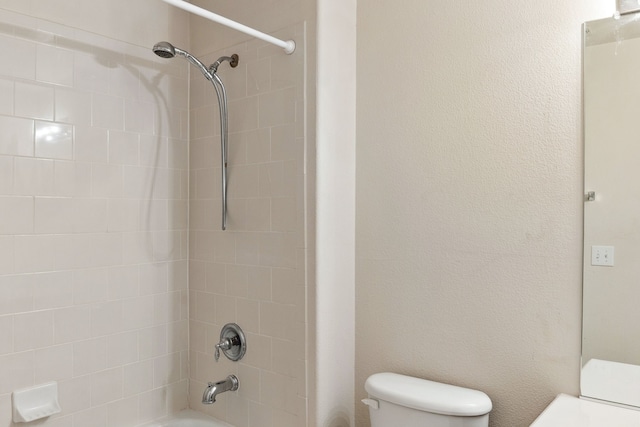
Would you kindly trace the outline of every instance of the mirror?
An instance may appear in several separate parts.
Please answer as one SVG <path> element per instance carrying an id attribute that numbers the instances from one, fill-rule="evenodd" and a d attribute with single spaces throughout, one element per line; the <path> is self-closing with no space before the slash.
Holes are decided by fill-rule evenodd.
<path id="1" fill-rule="evenodd" d="M 583 301 L 583 335 L 581 391 L 584 396 L 640 407 L 640 295 L 640 94 L 640 13 L 633 13 L 616 19 L 612 18 L 584 23 L 584 48 L 583 53 L 585 168 Z"/>

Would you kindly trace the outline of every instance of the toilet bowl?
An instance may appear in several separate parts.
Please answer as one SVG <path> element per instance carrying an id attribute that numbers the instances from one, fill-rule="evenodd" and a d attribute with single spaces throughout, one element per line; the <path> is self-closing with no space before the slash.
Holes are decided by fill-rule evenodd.
<path id="1" fill-rule="evenodd" d="M 490 398 L 483 392 L 408 376 L 392 373 L 377 373 L 368 378 L 364 386 L 370 398 L 362 400 L 369 408 L 371 427 L 487 427 L 492 404 Z"/>

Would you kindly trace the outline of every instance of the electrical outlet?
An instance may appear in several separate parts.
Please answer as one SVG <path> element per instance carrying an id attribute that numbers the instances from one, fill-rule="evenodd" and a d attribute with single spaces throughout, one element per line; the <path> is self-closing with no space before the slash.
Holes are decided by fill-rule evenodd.
<path id="1" fill-rule="evenodd" d="M 614 246 L 592 246 L 592 254 L 591 265 L 596 266 L 614 266 Z"/>

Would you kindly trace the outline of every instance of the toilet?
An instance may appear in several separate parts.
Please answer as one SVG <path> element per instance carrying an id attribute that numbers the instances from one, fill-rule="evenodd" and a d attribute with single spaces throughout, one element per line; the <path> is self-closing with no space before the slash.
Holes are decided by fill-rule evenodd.
<path id="1" fill-rule="evenodd" d="M 369 406 L 371 427 L 487 427 L 492 404 L 490 398 L 484 392 L 393 373 L 377 373 L 369 377 L 364 385 L 369 397 L 362 402 Z"/>

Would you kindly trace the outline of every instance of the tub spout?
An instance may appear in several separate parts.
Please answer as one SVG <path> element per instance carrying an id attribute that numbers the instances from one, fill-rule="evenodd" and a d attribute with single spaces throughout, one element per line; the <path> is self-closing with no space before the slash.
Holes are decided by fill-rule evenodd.
<path id="1" fill-rule="evenodd" d="M 214 382 L 209 382 L 203 394 L 202 403 L 205 404 L 211 404 L 215 403 L 217 395 L 224 392 L 229 391 L 237 391 L 239 384 L 238 378 L 234 375 L 230 375 L 224 380 L 220 381 L 213 383 Z"/>

